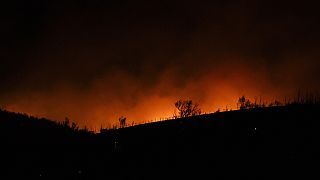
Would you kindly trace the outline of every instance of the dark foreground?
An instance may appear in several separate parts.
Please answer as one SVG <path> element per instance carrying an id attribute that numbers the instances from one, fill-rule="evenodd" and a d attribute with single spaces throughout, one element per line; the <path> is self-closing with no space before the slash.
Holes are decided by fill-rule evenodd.
<path id="1" fill-rule="evenodd" d="M 0 179 L 130 179 L 283 179 L 318 179 L 318 162 L 315 158 L 319 153 L 320 136 L 319 131 L 320 105 L 291 105 L 284 107 L 272 107 L 226 112 L 197 116 L 186 119 L 178 119 L 142 125 L 116 130 L 109 130 L 99 134 L 94 134 L 83 131 L 75 131 L 69 128 L 58 126 L 50 121 L 35 119 L 19 114 L 11 113 L 4 111 L 0 112 L 1 167 Z"/>

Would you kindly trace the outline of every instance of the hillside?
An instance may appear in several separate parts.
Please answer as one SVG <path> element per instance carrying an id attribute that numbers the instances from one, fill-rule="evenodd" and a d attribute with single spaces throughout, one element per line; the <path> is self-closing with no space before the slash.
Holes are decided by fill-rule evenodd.
<path id="1" fill-rule="evenodd" d="M 319 106 L 297 105 L 283 107 L 277 107 L 253 109 L 218 113 L 193 117 L 185 119 L 180 119 L 137 126 L 136 127 L 120 129 L 113 134 L 117 143 L 117 149 L 121 155 L 120 160 L 124 162 L 127 170 L 132 171 L 126 178 L 138 171 L 133 167 L 138 167 L 144 171 L 143 175 L 148 174 L 151 176 L 159 173 L 164 176 L 158 179 L 166 178 L 168 172 L 175 174 L 177 178 L 184 178 L 191 177 L 205 179 L 205 177 L 214 177 L 220 179 L 232 179 L 241 177 L 247 179 L 270 179 L 279 178 L 279 173 L 283 179 L 311 176 L 316 172 L 312 164 L 315 163 L 314 157 L 319 151 Z"/>
<path id="2" fill-rule="evenodd" d="M 1 138 L 2 142 L 13 141 L 6 145 L 9 150 L 0 154 L 6 158 L 8 164 L 1 175 L 20 177 L 30 177 L 44 179 L 99 179 L 103 178 L 116 179 L 234 179 L 242 178 L 247 179 L 308 179 L 316 175 L 315 158 L 319 151 L 320 137 L 319 133 L 320 105 L 290 105 L 290 106 L 261 108 L 216 113 L 134 126 L 115 130 L 106 130 L 99 134 L 73 132 L 72 138 L 53 123 L 49 121 L 32 120 L 27 118 L 23 121 L 30 121 L 30 126 L 19 127 L 17 123 L 11 123 L 21 116 L 4 112 L 0 112 Z M 40 135 L 42 140 L 30 143 L 19 141 L 20 137 L 38 138 Z M 32 136 L 28 129 L 37 129 L 37 136 Z M 65 143 L 50 143 L 62 141 Z"/>

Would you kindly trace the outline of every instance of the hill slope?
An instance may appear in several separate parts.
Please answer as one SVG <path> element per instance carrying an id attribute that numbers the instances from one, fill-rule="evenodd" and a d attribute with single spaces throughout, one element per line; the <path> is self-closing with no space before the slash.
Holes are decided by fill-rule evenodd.
<path id="1" fill-rule="evenodd" d="M 261 108 L 237 111 L 225 112 L 149 124 L 142 125 L 130 128 L 121 129 L 113 134 L 116 144 L 115 149 L 119 151 L 121 162 L 125 162 L 119 166 L 125 166 L 133 175 L 139 168 L 151 176 L 158 174 L 164 176 L 169 174 L 175 174 L 177 178 L 186 178 L 188 177 L 201 178 L 209 177 L 221 179 L 232 179 L 241 177 L 247 179 L 273 179 L 282 175 L 282 178 L 303 178 L 316 172 L 312 165 L 315 161 L 314 158 L 319 152 L 320 139 L 319 133 L 320 107 L 316 105 L 291 105 L 293 106 L 281 107 Z M 129 174 L 127 178 L 131 178 Z"/>
<path id="2" fill-rule="evenodd" d="M 27 177 L 46 179 L 66 178 L 71 179 L 99 179 L 103 178 L 118 179 L 189 179 L 236 179 L 240 178 L 249 179 L 308 179 L 316 174 L 315 157 L 319 152 L 320 137 L 319 133 L 320 105 L 289 105 L 291 106 L 250 109 L 246 110 L 224 112 L 146 124 L 115 130 L 108 130 L 96 135 L 85 134 L 77 132 L 72 133 L 72 138 L 53 124 L 47 129 L 40 122 L 24 119 L 30 122 L 31 129 L 37 126 L 39 130 L 37 136 L 42 136 L 41 141 L 20 141 L 10 136 L 20 137 L 25 136 L 31 138 L 36 137 L 28 135 L 27 127 L 18 128 L 18 122 L 9 125 L 8 121 L 14 121 L 19 118 L 11 113 L 9 117 L 7 112 L 0 112 L 0 128 L 6 133 L 1 133 L 1 141 L 17 141 L 4 144 L 6 152 L 1 154 L 9 165 L 1 174 L 6 176 Z M 47 141 L 48 137 L 55 140 Z M 65 143 L 56 143 L 61 141 Z"/>

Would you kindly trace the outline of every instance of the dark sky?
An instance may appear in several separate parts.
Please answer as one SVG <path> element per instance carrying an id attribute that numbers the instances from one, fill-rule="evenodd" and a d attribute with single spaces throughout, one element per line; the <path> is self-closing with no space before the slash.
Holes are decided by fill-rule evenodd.
<path id="1" fill-rule="evenodd" d="M 92 127 L 108 126 L 116 122 L 121 115 L 127 116 L 130 121 L 140 122 L 156 118 L 171 116 L 174 108 L 173 103 L 180 98 L 190 98 L 200 103 L 204 111 L 212 111 L 227 106 L 234 108 L 237 97 L 244 94 L 251 98 L 261 95 L 266 101 L 293 95 L 298 89 L 316 91 L 320 89 L 320 63 L 319 58 L 320 16 L 317 4 L 304 1 L 297 2 L 289 1 L 175 1 L 171 0 L 151 1 L 127 1 L 77 0 L 64 2 L 37 0 L 10 0 L 10 3 L 1 3 L 0 54 L 0 106 L 15 111 L 19 111 L 60 120 L 67 116 L 81 125 Z"/>

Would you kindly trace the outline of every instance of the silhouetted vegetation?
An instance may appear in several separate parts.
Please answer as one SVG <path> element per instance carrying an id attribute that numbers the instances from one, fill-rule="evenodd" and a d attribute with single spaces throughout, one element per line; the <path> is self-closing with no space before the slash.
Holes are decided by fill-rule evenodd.
<path id="1" fill-rule="evenodd" d="M 122 128 L 126 127 L 126 117 L 121 116 L 119 119 L 120 128 Z"/>
<path id="2" fill-rule="evenodd" d="M 299 105 L 315 105 L 320 104 L 320 95 L 319 97 L 318 93 L 308 92 L 303 93 L 300 91 L 298 91 L 298 93 L 296 95 L 293 99 L 287 98 L 285 97 L 284 101 L 282 102 L 278 100 L 275 100 L 268 103 L 266 102 L 262 102 L 261 97 L 260 98 L 259 102 L 257 102 L 257 98 L 255 96 L 254 101 L 255 102 L 251 102 L 250 99 L 246 98 L 244 95 L 240 97 L 239 98 L 237 104 L 238 109 L 242 110 L 245 109 L 259 108 L 268 107 L 282 106 Z"/>
<path id="3" fill-rule="evenodd" d="M 238 103 L 240 105 L 240 109 L 246 109 L 251 107 L 251 103 L 250 100 L 245 98 L 245 96 L 243 96 L 239 98 Z"/>
<path id="4" fill-rule="evenodd" d="M 201 109 L 200 109 L 198 104 L 193 102 L 192 100 L 181 100 L 181 99 L 176 102 L 175 103 L 175 107 L 177 108 L 178 112 L 178 114 L 175 113 L 174 116 L 176 118 L 183 118 L 193 116 L 200 115 L 201 113 Z"/>
<path id="5" fill-rule="evenodd" d="M 1 162 L 3 166 L 1 179 L 134 179 L 255 179 L 272 179 L 276 177 L 282 179 L 311 179 L 318 172 L 313 165 L 319 152 L 320 138 L 319 132 L 320 106 L 319 99 L 311 95 L 301 96 L 291 101 L 264 103 L 257 100 L 251 101 L 244 96 L 239 98 L 239 110 L 199 115 L 201 113 L 190 113 L 190 109 L 199 109 L 194 104 L 181 101 L 189 111 L 179 114 L 179 118 L 170 120 L 137 125 L 130 127 L 120 121 L 123 117 L 119 118 L 120 128 L 109 129 L 97 134 L 90 133 L 88 129 L 84 130 L 80 128 L 68 118 L 59 124 L 43 118 L 41 119 L 27 115 L 0 110 L 0 135 L 2 154 Z"/>

